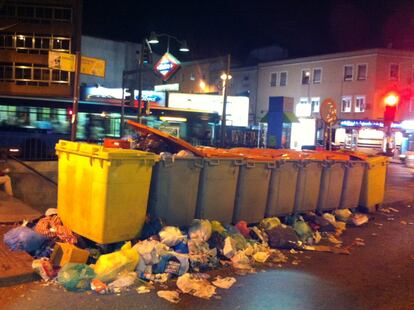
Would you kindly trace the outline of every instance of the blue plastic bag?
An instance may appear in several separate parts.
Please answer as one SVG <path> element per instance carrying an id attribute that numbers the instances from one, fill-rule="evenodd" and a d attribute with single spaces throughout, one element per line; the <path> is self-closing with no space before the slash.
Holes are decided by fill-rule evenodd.
<path id="1" fill-rule="evenodd" d="M 7 232 L 4 236 L 4 243 L 13 251 L 20 251 L 33 252 L 41 248 L 44 242 L 47 240 L 46 237 L 38 233 L 27 227 L 23 226 L 18 227 L 14 228 Z"/>

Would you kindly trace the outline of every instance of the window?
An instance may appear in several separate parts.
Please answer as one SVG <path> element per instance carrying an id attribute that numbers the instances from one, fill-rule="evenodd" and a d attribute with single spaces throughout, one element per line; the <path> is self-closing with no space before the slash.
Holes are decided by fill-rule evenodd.
<path id="1" fill-rule="evenodd" d="M 319 113 L 320 109 L 320 97 L 312 97 L 311 100 L 312 112 L 315 113 Z"/>
<path id="2" fill-rule="evenodd" d="M 277 74 L 278 73 L 274 72 L 272 74 L 271 72 L 270 81 L 270 85 L 271 87 L 275 87 L 277 84 Z"/>
<path id="3" fill-rule="evenodd" d="M 304 85 L 308 85 L 310 82 L 310 77 L 311 73 L 309 69 L 306 69 L 302 70 L 302 75 L 301 84 Z"/>
<path id="4" fill-rule="evenodd" d="M 358 64 L 357 67 L 357 80 L 366 80 L 367 78 L 367 64 Z"/>
<path id="5" fill-rule="evenodd" d="M 353 78 L 353 65 L 345 65 L 344 68 L 344 81 L 351 81 Z"/>
<path id="6" fill-rule="evenodd" d="M 392 80 L 398 80 L 399 78 L 399 65 L 394 63 L 392 64 L 390 64 L 389 79 Z"/>
<path id="7" fill-rule="evenodd" d="M 304 97 L 301 97 L 298 104 L 296 106 L 296 112 L 295 114 L 299 117 L 307 117 L 311 116 L 311 105 L 308 101 L 308 98 Z"/>
<path id="8" fill-rule="evenodd" d="M 346 112 L 344 113 L 351 112 L 352 104 L 352 97 L 350 96 L 343 96 L 341 102 L 341 112 Z"/>
<path id="9" fill-rule="evenodd" d="M 282 86 L 286 86 L 287 84 L 287 73 L 286 71 L 282 71 L 281 73 L 280 71 L 279 85 Z"/>
<path id="10" fill-rule="evenodd" d="M 314 69 L 313 70 L 313 83 L 316 84 L 320 84 L 322 79 L 322 68 L 316 68 Z"/>
<path id="11" fill-rule="evenodd" d="M 365 110 L 365 96 L 356 96 L 355 99 L 355 112 L 364 112 Z"/>

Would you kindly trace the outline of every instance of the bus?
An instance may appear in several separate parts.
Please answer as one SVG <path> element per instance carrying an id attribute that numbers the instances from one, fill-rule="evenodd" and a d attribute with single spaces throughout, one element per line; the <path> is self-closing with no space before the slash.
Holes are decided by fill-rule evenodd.
<path id="1" fill-rule="evenodd" d="M 70 139 L 72 108 L 72 101 L 68 99 L 55 99 L 30 97 L 0 96 L 0 147 L 13 152 L 23 160 L 56 160 L 54 147 L 59 139 Z M 200 111 L 151 106 L 147 114 L 142 117 L 143 124 L 162 130 L 196 145 L 214 144 L 216 129 L 220 119 L 218 114 L 204 111 Z M 104 138 L 121 138 L 121 105 L 117 103 L 110 103 L 86 101 L 80 101 L 78 111 L 77 140 L 101 144 Z M 124 118 L 136 121 L 138 117 L 138 108 L 129 106 L 124 107 Z M 133 135 L 133 129 L 125 125 L 124 135 Z"/>

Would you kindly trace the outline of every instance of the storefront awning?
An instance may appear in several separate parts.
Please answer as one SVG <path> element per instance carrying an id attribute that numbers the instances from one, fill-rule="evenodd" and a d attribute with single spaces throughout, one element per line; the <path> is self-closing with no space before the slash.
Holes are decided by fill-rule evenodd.
<path id="1" fill-rule="evenodd" d="M 297 117 L 296 117 L 294 113 L 290 112 L 283 112 L 283 123 L 298 123 L 299 121 Z M 268 113 L 266 113 L 260 121 L 262 123 L 267 123 L 268 121 Z"/>

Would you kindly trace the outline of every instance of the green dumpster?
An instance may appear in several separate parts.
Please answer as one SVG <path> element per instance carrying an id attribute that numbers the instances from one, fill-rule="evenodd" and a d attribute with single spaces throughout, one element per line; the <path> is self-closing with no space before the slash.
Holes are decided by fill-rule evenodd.
<path id="1" fill-rule="evenodd" d="M 345 209 L 343 208 L 349 209 L 358 207 L 359 200 L 366 163 L 362 161 L 348 161 L 345 165 L 345 172 L 341 198 L 340 208 Z"/>
<path id="2" fill-rule="evenodd" d="M 311 211 L 316 211 L 318 200 L 321 181 L 322 169 L 323 161 L 315 160 L 305 160 L 300 163 L 300 166 L 298 176 L 296 191 L 295 204 L 294 213 L 301 213 Z"/>
<path id="3" fill-rule="evenodd" d="M 323 166 L 321 178 L 321 184 L 318 201 L 318 205 L 317 209 L 320 211 L 333 210 L 339 208 L 340 204 L 344 178 L 345 172 L 345 167 L 346 161 L 340 161 L 328 160 L 323 162 Z"/>

